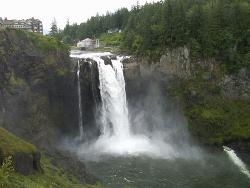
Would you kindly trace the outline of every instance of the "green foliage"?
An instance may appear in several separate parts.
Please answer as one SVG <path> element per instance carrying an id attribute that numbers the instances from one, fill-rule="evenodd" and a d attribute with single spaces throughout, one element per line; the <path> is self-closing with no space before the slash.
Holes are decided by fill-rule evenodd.
<path id="1" fill-rule="evenodd" d="M 123 45 L 123 50 L 139 56 L 152 55 L 156 52 L 164 53 L 164 49 L 175 48 L 185 45 L 190 47 L 193 60 L 214 57 L 221 63 L 221 67 L 228 73 L 237 72 L 242 66 L 249 67 L 249 57 L 248 55 L 250 47 L 249 39 L 250 23 L 250 4 L 248 0 L 239 1 L 233 0 L 213 0 L 209 1 L 203 0 L 199 1 L 193 0 L 170 0 L 151 4 L 147 4 L 131 11 L 127 24 L 124 30 Z"/>
<path id="2" fill-rule="evenodd" d="M 195 79 L 183 82 L 172 89 L 172 95 L 175 96 L 179 96 L 179 97 L 184 105 L 184 112 L 188 119 L 189 127 L 191 133 L 204 143 L 209 144 L 222 144 L 226 142 L 237 141 L 242 141 L 250 139 L 250 100 L 248 99 L 229 99 L 221 94 L 220 88 L 215 82 L 205 81 L 200 78 L 195 78 Z"/>
<path id="3" fill-rule="evenodd" d="M 102 34 L 99 38 L 101 46 L 110 47 L 115 47 L 120 46 L 122 39 L 122 33 L 114 32 L 116 33 L 112 33 L 108 34 L 110 33 L 105 34 L 107 33 Z"/>
<path id="4" fill-rule="evenodd" d="M 44 53 L 48 53 L 61 51 L 66 52 L 68 49 L 69 48 L 56 39 L 52 37 L 45 36 L 35 33 L 29 33 L 27 32 L 26 34 L 28 38 L 28 40 L 32 40 L 31 41 L 35 47 L 36 48 L 43 51 Z"/>
<path id="5" fill-rule="evenodd" d="M 150 4 L 148 3 L 143 6 L 134 6 L 131 11 L 124 9 L 119 10 L 113 14 L 108 13 L 104 16 L 98 16 L 92 17 L 85 23 L 79 25 L 75 24 L 71 25 L 67 24 L 64 30 L 59 34 L 61 39 L 68 43 L 74 44 L 79 40 L 88 37 L 96 37 L 100 35 L 104 38 L 104 44 L 114 45 L 111 41 L 117 44 L 113 39 L 106 41 L 105 36 L 101 33 L 106 33 L 108 29 L 116 28 L 124 30 L 121 42 L 119 38 L 122 50 L 138 56 L 151 56 L 155 57 L 164 54 L 166 48 L 170 49 L 186 45 L 191 49 L 192 60 L 196 60 L 213 57 L 217 59 L 221 64 L 222 69 L 228 73 L 235 73 L 242 67 L 250 67 L 249 55 L 250 49 L 250 4 L 249 0 L 180 0 L 166 0 Z"/>
<path id="6" fill-rule="evenodd" d="M 101 186 L 100 184 L 96 185 L 84 185 L 80 184 L 78 180 L 74 177 L 69 174 L 65 173 L 64 170 L 56 166 L 55 166 L 51 163 L 49 158 L 43 155 L 42 154 L 41 164 L 44 171 L 42 174 L 37 174 L 29 176 L 23 176 L 14 172 L 13 170 L 11 171 L 8 170 L 8 175 L 5 173 L 4 177 L 7 178 L 8 182 L 8 186 L 11 188 L 18 188 L 22 187 L 29 188 L 66 188 L 70 187 L 75 188 L 100 188 Z M 6 187 L 0 187 L 1 188 L 8 188 Z M 9 166 L 8 169 L 10 169 Z"/>
<path id="7" fill-rule="evenodd" d="M 74 24 L 70 25 L 69 22 L 68 22 L 63 31 L 59 32 L 58 36 L 56 37 L 64 42 L 64 43 L 72 45 L 76 44 L 78 41 L 87 38 L 95 38 L 97 37 L 111 29 L 122 29 L 126 26 L 127 20 L 129 16 L 129 11 L 125 8 L 123 8 L 118 10 L 114 13 L 109 13 L 109 12 L 105 15 L 100 16 L 100 15 L 93 16 L 84 23 L 79 24 Z"/>
<path id="8" fill-rule="evenodd" d="M 32 153 L 36 152 L 36 150 L 37 150 L 35 146 L 17 137 L 4 129 L 0 127 L 0 149 L 3 156 L 4 157 L 11 155 L 12 155 L 17 152 Z"/>
<path id="9" fill-rule="evenodd" d="M 12 157 L 10 156 L 8 157 L 6 157 L 3 162 L 1 166 L 0 167 L 0 188 L 12 188 L 9 182 L 9 179 L 11 175 L 14 171 L 14 168 L 12 162 Z"/>
<path id="10" fill-rule="evenodd" d="M 56 20 L 54 19 L 51 25 L 51 28 L 49 34 L 50 36 L 55 37 L 58 33 L 58 29 Z"/>
<path id="11" fill-rule="evenodd" d="M 29 143 L 28 143 L 21 139 L 15 136 L 2 128 L 0 128 L 0 159 L 4 159 L 3 163 L 0 167 L 0 188 L 18 188 L 22 187 L 29 188 L 50 188 L 48 187 L 57 188 L 66 188 L 70 187 L 75 188 L 98 188 L 102 185 L 91 186 L 93 185 L 83 185 L 73 176 L 65 172 L 65 170 L 59 167 L 52 164 L 49 158 L 44 155 L 42 155 L 41 161 L 41 165 L 44 173 L 38 173 L 34 175 L 28 176 L 24 176 L 19 174 L 14 171 L 14 169 L 11 156 L 16 153 L 19 152 L 31 153 L 36 151 L 36 147 Z"/>
<path id="12" fill-rule="evenodd" d="M 25 81 L 22 79 L 16 77 L 14 73 L 15 72 L 12 72 L 10 78 L 9 77 L 9 82 L 10 86 L 16 87 L 21 86 L 25 84 Z"/>

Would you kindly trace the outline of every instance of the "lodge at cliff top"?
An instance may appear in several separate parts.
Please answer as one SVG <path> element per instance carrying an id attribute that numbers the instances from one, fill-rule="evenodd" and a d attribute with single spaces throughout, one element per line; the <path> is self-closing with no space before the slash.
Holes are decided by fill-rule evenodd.
<path id="1" fill-rule="evenodd" d="M 41 33 L 42 35 L 43 31 L 43 26 L 42 22 L 38 19 L 33 18 L 33 17 L 29 19 L 15 20 L 8 20 L 7 18 L 3 19 L 0 16 L 0 29 L 3 28 L 11 28 L 20 29 L 32 32 Z"/>

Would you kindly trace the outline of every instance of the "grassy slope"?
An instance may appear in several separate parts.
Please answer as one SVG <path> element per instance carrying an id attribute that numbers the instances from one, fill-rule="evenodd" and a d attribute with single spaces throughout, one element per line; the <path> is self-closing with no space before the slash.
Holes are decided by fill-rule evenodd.
<path id="1" fill-rule="evenodd" d="M 117 33 L 109 33 L 111 34 L 105 33 L 101 35 L 99 41 L 100 39 L 100 43 L 102 46 L 113 47 L 120 46 L 122 39 L 122 33 L 121 33 L 115 32 Z"/>
<path id="2" fill-rule="evenodd" d="M 117 33 L 103 33 L 99 38 L 101 47 L 94 50 L 99 51 L 107 51 L 117 53 L 120 51 L 119 47 L 120 47 L 122 40 L 122 33 L 121 33 L 115 32 Z"/>
<path id="3" fill-rule="evenodd" d="M 37 150 L 35 146 L 17 137 L 4 129 L 0 127 L 0 150 L 3 156 L 5 157 L 11 155 L 12 155 L 17 152 L 32 153 L 36 152 L 36 150 Z"/>
<path id="4" fill-rule="evenodd" d="M 44 172 L 40 174 L 40 173 L 30 176 L 23 176 L 15 172 L 3 170 L 3 167 L 0 166 L 0 179 L 7 179 L 7 183 L 2 186 L 5 188 L 9 187 L 12 188 L 21 188 L 19 187 L 28 188 L 47 188 L 51 187 L 60 188 L 66 188 L 70 187 L 75 188 L 83 188 L 87 187 L 91 188 L 100 187 L 100 185 L 93 186 L 91 185 L 81 185 L 79 181 L 74 177 L 70 175 L 65 173 L 64 169 L 59 168 L 51 163 L 49 158 L 42 154 L 41 165 Z M 31 153 L 36 151 L 36 147 L 29 143 L 19 138 L 2 128 L 0 128 L 0 148 L 5 157 L 12 155 L 17 152 L 22 152 Z"/>
<path id="5" fill-rule="evenodd" d="M 12 188 L 18 188 L 22 187 L 29 188 L 70 188 L 68 187 L 75 188 L 95 188 L 102 187 L 99 185 L 84 185 L 80 184 L 78 180 L 74 177 L 69 175 L 64 172 L 64 169 L 58 168 L 60 167 L 55 166 L 51 163 L 49 158 L 43 155 L 42 154 L 41 164 L 44 171 L 42 174 L 40 174 L 29 176 L 23 176 L 16 173 L 12 173 L 9 177 L 9 186 Z"/>

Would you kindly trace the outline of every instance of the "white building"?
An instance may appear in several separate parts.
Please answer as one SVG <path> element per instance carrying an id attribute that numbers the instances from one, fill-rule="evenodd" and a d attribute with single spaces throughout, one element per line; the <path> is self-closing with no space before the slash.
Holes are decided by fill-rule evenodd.
<path id="1" fill-rule="evenodd" d="M 0 16 L 0 28 L 9 28 L 20 29 L 32 32 L 43 33 L 43 25 L 41 21 L 37 19 L 32 18 L 24 20 L 25 19 L 19 20 L 8 20 L 7 18 L 3 19 Z"/>
<path id="2" fill-rule="evenodd" d="M 77 45 L 77 47 L 81 48 L 92 49 L 100 47 L 99 39 L 93 40 L 89 38 L 87 38 L 83 40 L 78 42 Z"/>
<path id="3" fill-rule="evenodd" d="M 114 29 L 110 29 L 106 32 L 110 34 L 115 33 L 121 33 L 122 31 L 123 30 L 116 28 L 112 28 Z"/>

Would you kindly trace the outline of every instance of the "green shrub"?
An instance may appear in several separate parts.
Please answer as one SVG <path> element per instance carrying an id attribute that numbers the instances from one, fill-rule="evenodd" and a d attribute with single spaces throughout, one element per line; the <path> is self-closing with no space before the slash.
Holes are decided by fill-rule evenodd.
<path id="1" fill-rule="evenodd" d="M 14 171 L 14 168 L 12 162 L 12 157 L 10 156 L 6 158 L 5 158 L 1 167 L 0 168 L 0 188 L 12 188 L 9 182 L 9 177 L 10 179 L 11 173 L 15 172 Z"/>

